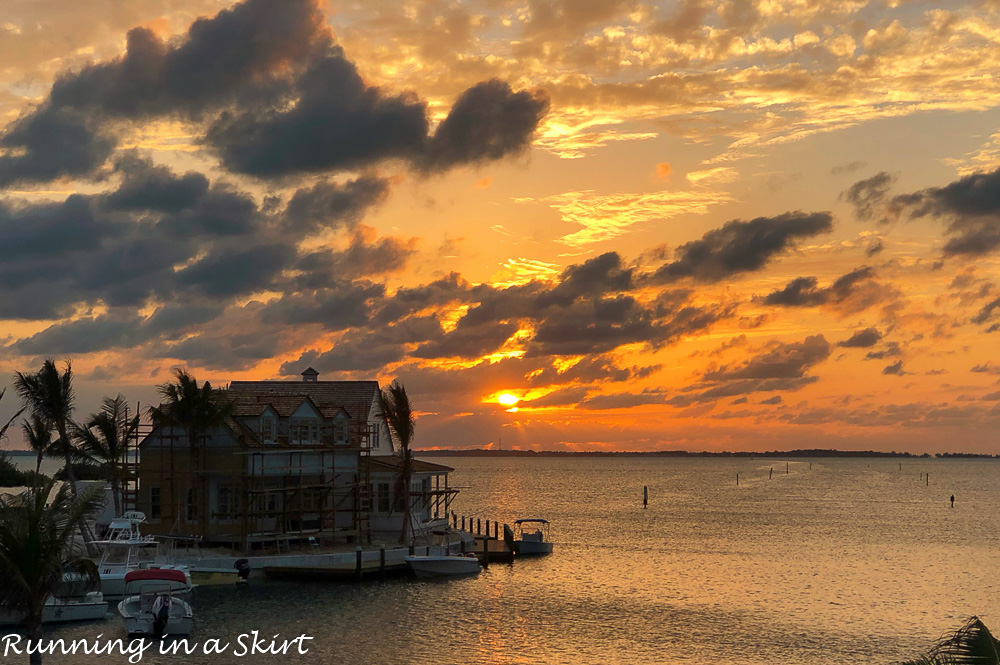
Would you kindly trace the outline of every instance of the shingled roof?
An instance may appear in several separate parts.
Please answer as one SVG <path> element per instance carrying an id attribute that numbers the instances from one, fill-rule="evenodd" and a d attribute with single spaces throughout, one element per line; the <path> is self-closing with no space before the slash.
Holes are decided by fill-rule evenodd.
<path id="1" fill-rule="evenodd" d="M 334 417 L 342 408 L 352 420 L 366 420 L 372 405 L 379 393 L 378 381 L 232 381 L 229 386 L 227 396 L 234 404 L 236 416 L 257 416 L 270 406 L 282 417 L 290 416 L 308 397 L 324 417 Z"/>

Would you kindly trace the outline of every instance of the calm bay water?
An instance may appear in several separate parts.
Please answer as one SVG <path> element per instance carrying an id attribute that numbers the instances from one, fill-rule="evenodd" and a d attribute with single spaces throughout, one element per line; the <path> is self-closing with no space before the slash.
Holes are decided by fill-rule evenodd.
<path id="1" fill-rule="evenodd" d="M 256 581 L 244 588 L 195 590 L 196 641 L 217 638 L 234 643 L 228 655 L 172 657 L 147 654 L 141 662 L 246 663 L 232 654 L 237 635 L 256 630 L 269 637 L 312 635 L 307 663 L 494 663 L 885 664 L 919 655 L 940 633 L 959 627 L 966 616 L 977 614 L 1000 633 L 1000 599 L 996 586 L 1000 556 L 1000 460 L 905 460 L 827 459 L 790 461 L 775 459 L 433 458 L 456 468 L 451 484 L 464 487 L 454 507 L 457 513 L 510 522 L 519 517 L 545 517 L 553 522 L 554 555 L 491 567 L 475 578 L 442 582 L 402 580 L 348 584 Z M 120 620 L 48 631 L 51 637 L 122 636 Z M 46 663 L 127 662 L 127 658 L 56 657 Z M 641 509 L 642 486 L 649 486 L 650 508 Z M 285 657 L 254 656 L 275 663 Z"/>

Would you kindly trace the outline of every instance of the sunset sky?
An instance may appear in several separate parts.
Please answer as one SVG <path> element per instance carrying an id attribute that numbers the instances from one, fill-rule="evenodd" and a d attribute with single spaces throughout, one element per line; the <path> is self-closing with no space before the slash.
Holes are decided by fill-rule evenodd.
<path id="1" fill-rule="evenodd" d="M 757 450 L 823 448 L 1000 453 L 1000 2 L 742 0 L 647 3 L 615 0 L 362 1 L 358 2 L 163 0 L 12 0 L 0 17 L 0 384 L 50 358 L 73 361 L 81 416 L 118 391 L 147 405 L 175 366 L 220 386 L 234 379 L 295 379 L 310 365 L 325 379 L 400 379 L 418 412 L 416 447 L 486 447 L 591 450 Z M 8 393 L 0 407 L 9 417 L 17 401 Z"/>

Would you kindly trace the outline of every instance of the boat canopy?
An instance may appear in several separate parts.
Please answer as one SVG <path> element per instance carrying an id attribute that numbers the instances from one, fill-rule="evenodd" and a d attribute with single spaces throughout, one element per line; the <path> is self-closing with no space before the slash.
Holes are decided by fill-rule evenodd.
<path id="1" fill-rule="evenodd" d="M 534 523 L 549 524 L 548 520 L 539 518 L 528 518 L 524 519 L 519 519 L 514 522 L 514 524 Z"/>
<path id="2" fill-rule="evenodd" d="M 136 570 L 126 573 L 124 580 L 126 584 L 136 581 L 161 581 L 176 582 L 186 584 L 187 579 L 183 571 L 170 569 L 160 569 L 153 568 Z"/>

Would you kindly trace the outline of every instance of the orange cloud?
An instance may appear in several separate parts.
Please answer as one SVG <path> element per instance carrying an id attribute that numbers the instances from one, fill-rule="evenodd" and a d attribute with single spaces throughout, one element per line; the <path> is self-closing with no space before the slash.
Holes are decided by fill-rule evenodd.
<path id="1" fill-rule="evenodd" d="M 484 177 L 474 183 L 473 187 L 477 189 L 485 189 L 489 188 L 492 183 L 493 179 L 492 177 Z"/>
<path id="2" fill-rule="evenodd" d="M 669 176 L 672 171 L 671 165 L 667 162 L 662 162 L 657 164 L 656 169 L 656 180 L 669 181 Z"/>

